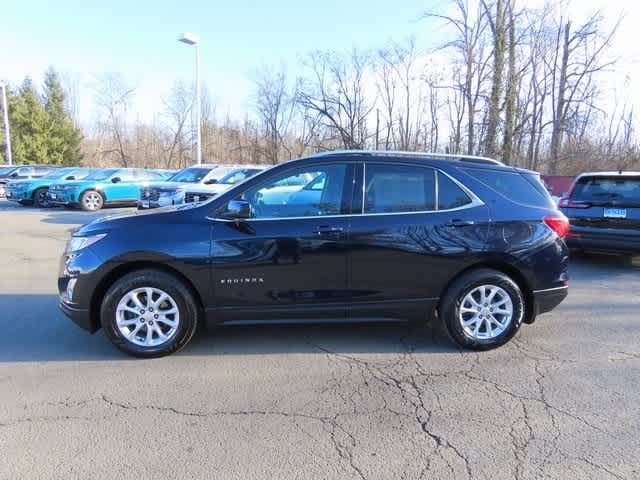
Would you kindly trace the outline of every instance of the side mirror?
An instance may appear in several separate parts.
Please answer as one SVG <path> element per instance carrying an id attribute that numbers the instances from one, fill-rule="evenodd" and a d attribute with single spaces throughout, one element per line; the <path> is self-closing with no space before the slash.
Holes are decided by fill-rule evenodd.
<path id="1" fill-rule="evenodd" d="M 72 175 L 67 177 L 66 176 L 66 180 L 72 181 L 70 180 L 75 180 L 76 178 L 76 177 Z"/>
<path id="2" fill-rule="evenodd" d="M 17 172 L 13 172 L 10 176 L 12 178 L 17 178 L 19 176 Z"/>
<path id="3" fill-rule="evenodd" d="M 218 180 L 214 178 L 207 180 L 203 183 L 209 185 L 218 183 Z"/>
<path id="4" fill-rule="evenodd" d="M 119 177 L 113 177 L 111 180 L 112 183 L 119 183 L 121 180 L 121 178 Z"/>
<path id="5" fill-rule="evenodd" d="M 227 205 L 226 210 L 223 214 L 223 218 L 230 219 L 246 219 L 251 218 L 252 212 L 250 203 L 246 201 L 242 200 L 230 200 Z"/>

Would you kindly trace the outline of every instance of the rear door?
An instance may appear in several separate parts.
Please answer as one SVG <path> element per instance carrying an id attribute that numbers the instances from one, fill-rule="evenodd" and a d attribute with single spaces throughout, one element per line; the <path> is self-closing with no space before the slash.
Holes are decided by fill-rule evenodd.
<path id="1" fill-rule="evenodd" d="M 640 175 L 622 175 L 586 176 L 578 178 L 568 201 L 563 210 L 570 220 L 573 234 L 578 234 L 582 231 L 592 235 L 601 236 L 603 240 L 609 237 L 625 237 L 640 242 Z"/>
<path id="2" fill-rule="evenodd" d="M 424 316 L 427 307 L 435 302 L 449 278 L 485 247 L 489 221 L 489 210 L 483 203 L 456 180 L 438 169 L 421 165 L 367 162 L 360 175 L 361 215 L 352 215 L 349 241 L 351 256 L 349 285 L 352 295 L 352 312 L 353 316 L 401 317 Z"/>

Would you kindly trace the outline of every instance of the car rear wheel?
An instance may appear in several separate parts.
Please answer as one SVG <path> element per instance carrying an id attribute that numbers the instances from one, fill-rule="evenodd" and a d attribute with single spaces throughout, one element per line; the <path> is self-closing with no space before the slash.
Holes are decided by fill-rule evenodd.
<path id="1" fill-rule="evenodd" d="M 48 188 L 39 188 L 35 190 L 33 196 L 33 200 L 34 206 L 42 208 L 48 206 L 47 194 Z"/>
<path id="2" fill-rule="evenodd" d="M 526 304 L 521 290 L 511 278 L 501 272 L 489 269 L 479 269 L 465 273 L 450 286 L 443 297 L 439 312 L 448 332 L 455 342 L 465 348 L 477 350 L 486 350 L 500 346 L 507 342 L 517 333 L 525 316 Z"/>
<path id="3" fill-rule="evenodd" d="M 95 211 L 99 210 L 103 207 L 104 201 L 102 195 L 98 192 L 94 190 L 89 190 L 82 193 L 80 200 L 81 208 L 86 211 Z"/>
<path id="4" fill-rule="evenodd" d="M 108 337 L 117 348 L 131 355 L 146 358 L 165 356 L 183 348 L 194 335 L 198 321 L 198 308 L 190 289 L 174 276 L 163 272 L 152 270 L 142 270 L 127 274 L 115 282 L 105 295 L 101 309 L 101 324 Z"/>

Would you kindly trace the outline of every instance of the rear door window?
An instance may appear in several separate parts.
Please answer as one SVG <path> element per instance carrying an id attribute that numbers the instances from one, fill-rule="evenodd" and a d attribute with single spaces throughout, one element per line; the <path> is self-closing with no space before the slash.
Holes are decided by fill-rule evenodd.
<path id="1" fill-rule="evenodd" d="M 425 167 L 368 163 L 365 172 L 364 213 L 399 213 L 429 211 L 435 210 L 435 172 L 433 168 Z"/>
<path id="2" fill-rule="evenodd" d="M 530 206 L 546 208 L 555 208 L 553 201 L 542 183 L 538 174 L 507 171 L 501 171 L 489 169 L 474 169 L 466 168 L 465 171 L 498 193 L 516 203 Z"/>
<path id="3" fill-rule="evenodd" d="M 640 207 L 640 177 L 606 176 L 608 177 L 597 176 L 592 177 L 583 177 L 577 180 L 571 199 L 573 202 L 585 202 L 597 205 L 613 205 L 635 207 Z"/>

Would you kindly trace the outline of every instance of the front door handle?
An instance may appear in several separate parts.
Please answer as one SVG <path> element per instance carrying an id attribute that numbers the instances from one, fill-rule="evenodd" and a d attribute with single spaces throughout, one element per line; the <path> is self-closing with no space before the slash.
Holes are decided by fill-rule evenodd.
<path id="1" fill-rule="evenodd" d="M 472 220 L 454 219 L 453 219 L 447 223 L 446 226 L 452 227 L 456 227 L 471 226 L 475 224 L 476 223 Z"/>
<path id="2" fill-rule="evenodd" d="M 312 232 L 319 235 L 343 233 L 343 228 L 341 227 L 327 226 L 317 226 Z"/>

